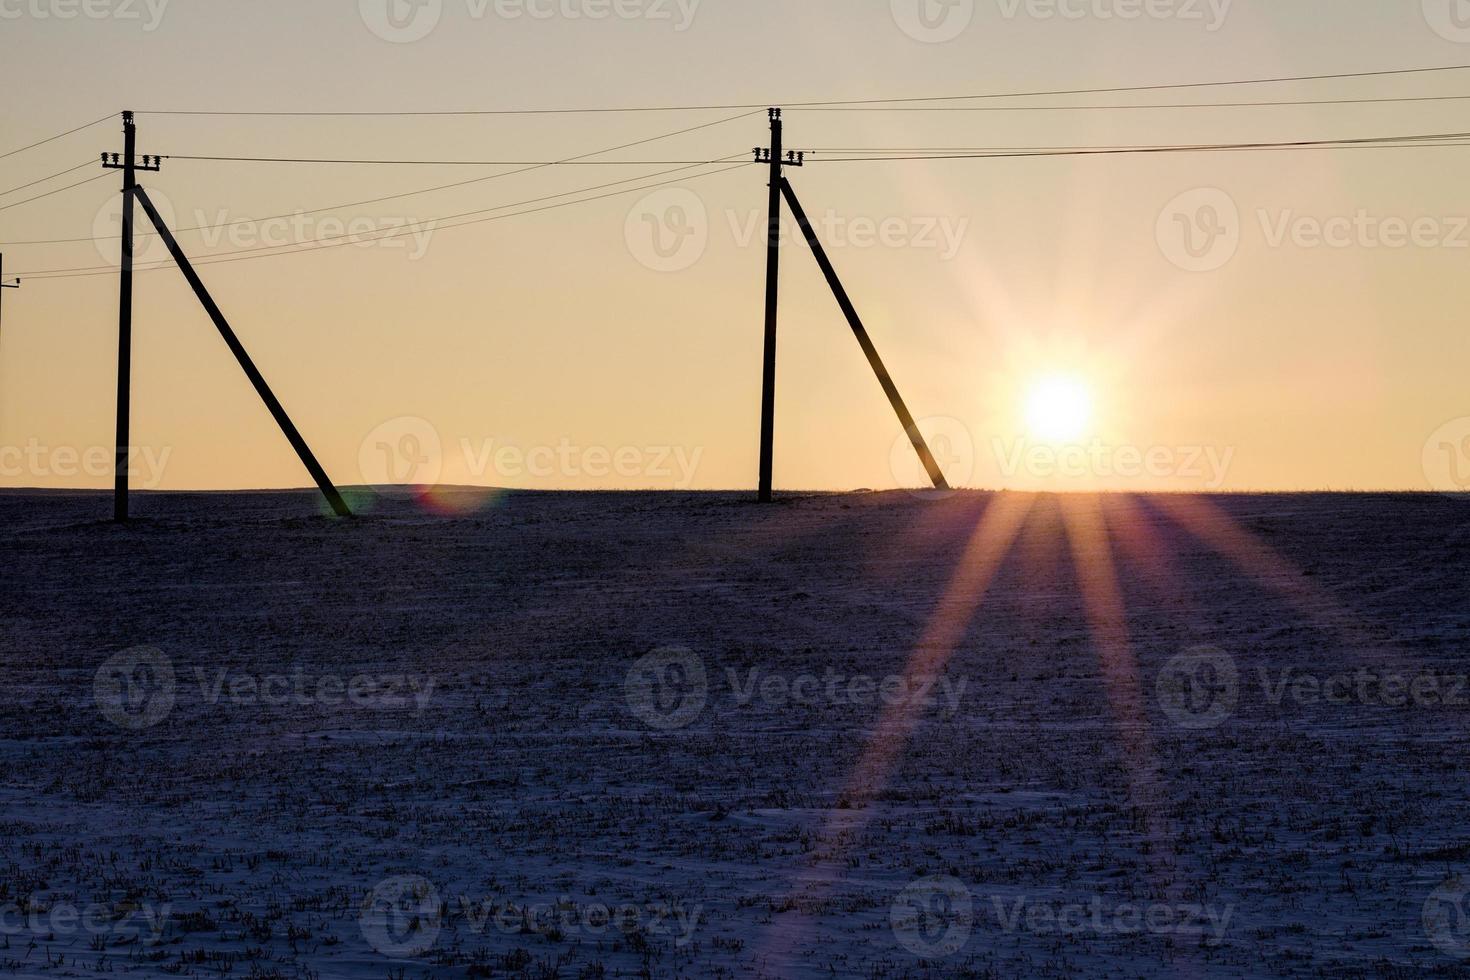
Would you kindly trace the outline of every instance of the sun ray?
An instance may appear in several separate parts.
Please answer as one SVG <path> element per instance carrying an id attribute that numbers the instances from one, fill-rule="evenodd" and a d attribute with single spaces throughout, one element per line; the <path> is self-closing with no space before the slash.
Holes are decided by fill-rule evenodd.
<path id="1" fill-rule="evenodd" d="M 1378 631 L 1339 604 L 1327 590 L 1315 585 L 1302 572 L 1257 536 L 1245 529 L 1221 508 L 1203 497 L 1167 494 L 1149 497 L 1150 503 L 1162 510 L 1180 526 L 1227 558 L 1266 587 L 1280 595 L 1291 605 L 1319 625 L 1335 632 L 1352 646 L 1360 649 L 1373 645 Z"/>
<path id="2" fill-rule="evenodd" d="M 905 668 L 906 680 L 937 674 L 947 665 L 1021 531 L 1036 499 L 1033 494 L 996 494 L 982 514 L 962 556 Z M 838 881 L 844 867 L 842 844 L 871 820 L 871 804 L 888 780 L 921 717 L 923 705 L 917 701 L 901 700 L 888 704 L 821 832 L 813 861 L 795 882 L 789 901 L 811 903 Z M 772 928 L 763 956 L 779 963 L 800 938 L 800 924 L 788 918 Z"/>
<path id="3" fill-rule="evenodd" d="M 1195 598 L 1187 587 L 1189 580 L 1181 571 L 1177 556 L 1171 552 L 1156 526 L 1165 519 L 1152 514 L 1132 494 L 1107 494 L 1099 498 L 1110 536 L 1128 565 L 1137 569 L 1152 591 L 1175 615 L 1188 616 L 1197 608 Z"/>
<path id="4" fill-rule="evenodd" d="M 1157 861 L 1173 852 L 1166 844 L 1171 837 L 1161 811 L 1162 795 L 1148 735 L 1148 725 L 1137 661 L 1130 641 L 1123 598 L 1104 515 L 1096 495 L 1070 495 L 1062 498 L 1062 512 L 1088 622 L 1100 660 L 1107 698 L 1123 750 L 1131 801 L 1143 814 L 1147 822 L 1153 860 Z"/>

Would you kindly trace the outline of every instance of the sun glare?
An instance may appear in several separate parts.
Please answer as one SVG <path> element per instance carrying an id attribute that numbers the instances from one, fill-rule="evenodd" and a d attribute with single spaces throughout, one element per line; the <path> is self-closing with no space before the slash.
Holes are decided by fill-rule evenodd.
<path id="1" fill-rule="evenodd" d="M 1038 379 L 1029 390 L 1025 405 L 1025 417 L 1028 428 L 1034 437 L 1051 442 L 1072 442 L 1087 434 L 1093 418 L 1093 397 L 1087 385 L 1076 377 L 1061 375 L 1054 375 Z"/>

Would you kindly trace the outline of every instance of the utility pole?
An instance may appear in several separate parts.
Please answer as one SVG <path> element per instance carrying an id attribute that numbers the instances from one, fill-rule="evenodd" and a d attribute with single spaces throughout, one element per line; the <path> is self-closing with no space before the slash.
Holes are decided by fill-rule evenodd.
<path id="1" fill-rule="evenodd" d="M 103 167 L 124 171 L 120 291 L 119 296 L 119 346 L 114 519 L 120 522 L 128 520 L 128 483 L 130 390 L 135 204 L 142 208 L 240 366 L 337 516 L 351 517 L 350 510 L 244 348 L 143 188 L 136 183 L 136 172 L 161 170 L 161 156 L 143 156 L 141 164 L 135 160 L 136 134 L 133 112 L 123 112 L 125 150 L 121 157 L 115 153 L 102 155 Z"/>
<path id="2" fill-rule="evenodd" d="M 138 171 L 157 171 L 161 169 L 161 158 L 144 156 L 141 165 L 136 160 L 136 130 L 133 111 L 123 111 L 124 154 L 102 153 L 103 168 L 123 170 L 121 244 L 121 262 L 119 300 L 119 330 L 115 457 L 114 521 L 125 522 L 128 518 L 130 435 L 130 397 L 134 242 L 133 234 L 136 175 Z"/>
<path id="3" fill-rule="evenodd" d="M 763 503 L 771 502 L 773 495 L 774 420 L 775 412 L 779 278 L 780 226 L 783 174 L 783 165 L 803 166 L 805 155 L 789 154 L 783 161 L 783 122 L 781 108 L 770 108 L 771 144 L 769 148 L 754 148 L 756 162 L 769 164 L 769 217 L 768 221 L 766 299 L 763 360 L 759 473 L 759 500 Z"/>
<path id="4" fill-rule="evenodd" d="M 754 148 L 756 162 L 770 164 L 770 214 L 768 232 L 767 298 L 762 407 L 759 500 L 763 503 L 772 501 L 772 486 L 780 216 L 783 197 L 791 209 L 805 240 L 874 373 L 936 489 L 949 490 L 948 483 L 870 337 L 853 303 L 783 171 L 784 167 L 804 166 L 804 152 L 786 151 L 783 159 L 783 130 L 780 109 L 774 107 L 771 111 L 772 143 L 770 149 Z"/>

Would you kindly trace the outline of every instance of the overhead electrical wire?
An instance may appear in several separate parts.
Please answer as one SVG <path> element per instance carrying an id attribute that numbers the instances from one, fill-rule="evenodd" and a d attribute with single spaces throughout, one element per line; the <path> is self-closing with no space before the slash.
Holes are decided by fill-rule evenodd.
<path id="1" fill-rule="evenodd" d="M 275 216 L 286 218 L 378 203 L 470 185 L 543 168 L 566 166 L 670 166 L 676 168 L 518 202 L 431 219 L 380 237 L 386 239 L 414 232 L 430 221 L 445 229 L 570 206 L 678 182 L 665 181 L 506 214 L 483 215 L 702 167 L 720 168 L 679 178 L 689 180 L 742 168 L 754 161 L 731 163 L 735 156 L 695 160 L 595 160 L 591 158 L 764 113 L 765 103 L 713 105 L 678 105 L 449 111 L 245 112 L 195 110 L 151 111 L 155 115 L 225 116 L 353 117 L 521 115 L 719 110 L 741 110 L 737 115 L 570 158 L 537 160 L 445 160 L 177 155 L 166 158 L 180 161 L 400 166 L 495 166 L 522 169 L 346 204 Z M 1470 96 L 1448 95 L 1383 98 L 1076 106 L 1072 105 L 1018 106 L 923 105 L 919 104 L 1143 92 L 1399 76 L 1470 70 L 1470 64 L 1377 71 L 1004 93 L 786 103 L 785 108 L 858 111 L 899 107 L 916 111 L 1067 111 L 1083 109 L 1163 109 L 1372 104 L 1464 101 Z M 1456 132 L 1367 138 L 1160 145 L 993 147 L 853 147 L 808 149 L 810 163 L 869 163 L 910 161 L 1338 149 L 1374 149 L 1470 146 L 1470 133 Z M 205 255 L 195 262 L 202 265 L 310 251 L 374 239 L 370 234 L 269 246 Z M 48 269 L 23 274 L 30 278 L 61 278 L 109 274 L 115 266 Z M 37 201 L 105 177 L 106 173 L 1 207 L 0 211 Z M 1 159 L 75 133 L 105 121 L 109 116 L 1 155 Z M 84 164 L 1 192 L 7 195 L 89 166 Z M 114 239 L 120 236 L 11 242 L 2 244 L 53 244 Z M 244 225 L 269 217 L 178 229 L 178 233 Z"/>
<path id="2" fill-rule="evenodd" d="M 1031 158 L 1037 157 L 1148 154 L 1331 148 L 1374 147 L 1412 148 L 1423 145 L 1465 145 L 1470 133 L 1450 133 L 1326 140 L 1165 145 L 1157 146 L 1038 148 L 995 149 L 991 148 L 927 151 L 922 148 L 881 150 L 853 149 L 839 152 L 879 154 L 866 156 L 811 157 L 806 163 L 895 162 L 929 160 Z"/>
<path id="3" fill-rule="evenodd" d="M 0 211 L 6 210 L 46 198 L 109 176 L 107 173 L 102 173 L 78 182 L 68 185 L 16 202 L 0 205 Z"/>
<path id="4" fill-rule="evenodd" d="M 327 239 L 274 246 L 266 246 L 207 256 L 190 262 L 196 267 L 298 254 L 368 242 L 388 240 L 420 232 L 425 221 L 416 227 L 396 228 L 381 234 L 333 236 Z M 713 170 L 585 198 L 510 213 L 478 217 L 448 225 L 433 227 L 434 232 L 550 211 L 713 176 L 744 168 L 744 163 Z M 31 282 L 55 279 L 85 278 L 116 273 L 116 266 L 106 266 L 19 273 Z M 432 220 L 445 220 L 521 206 L 542 198 Z M 154 271 L 172 265 L 172 261 L 160 261 L 154 264 L 135 267 L 136 272 Z M 581 193 L 593 188 L 585 188 L 552 197 Z M 632 180 L 642 180 L 654 175 L 646 175 Z M 266 249 L 277 250 L 261 255 Z"/>
<path id="5" fill-rule="evenodd" d="M 232 227 L 370 205 L 504 178 L 543 169 L 545 165 L 536 165 L 501 173 L 365 200 L 256 219 L 244 219 L 219 225 L 203 225 L 174 229 L 175 234 Z M 756 113 L 744 112 L 737 115 L 600 149 L 589 151 L 558 162 L 569 163 L 604 154 L 629 149 L 734 122 Z M 67 244 L 71 243 L 120 239 L 120 234 L 110 236 L 4 242 L 0 245 Z"/>
<path id="6" fill-rule="evenodd" d="M 115 117 L 116 113 L 109 114 L 93 121 L 48 138 L 0 154 L 0 160 L 20 153 L 49 143 L 92 127 Z"/>
<path id="7" fill-rule="evenodd" d="M 1443 66 L 1292 76 L 1262 77 L 1210 81 L 1011 92 L 891 98 L 788 102 L 776 100 L 761 103 L 549 108 L 526 108 L 469 110 L 277 111 L 163 110 L 146 110 L 149 115 L 316 117 L 378 117 L 532 115 L 592 113 L 619 113 L 755 109 L 779 105 L 792 109 L 811 109 L 897 105 L 927 102 L 943 102 L 1145 92 L 1402 76 L 1470 70 L 1470 65 Z"/>
<path id="8" fill-rule="evenodd" d="M 96 160 L 90 160 L 74 167 L 64 170 L 0 192 L 0 197 L 40 184 L 57 177 L 63 176 L 96 164 Z"/>
<path id="9" fill-rule="evenodd" d="M 1305 107 L 1470 101 L 1470 95 L 1440 95 L 1381 98 L 1319 99 L 1315 100 L 1273 100 L 1230 102 L 1154 103 L 1062 105 L 972 106 L 915 106 L 871 107 L 853 106 L 809 109 L 804 111 L 854 112 L 879 111 L 946 112 L 1011 112 L 1201 109 Z"/>
<path id="10" fill-rule="evenodd" d="M 698 160 L 655 160 L 613 161 L 589 160 L 421 160 L 312 158 L 170 155 L 164 154 L 164 159 L 193 161 L 343 165 L 436 166 L 521 166 L 538 168 L 560 166 L 633 166 L 696 165 L 720 162 L 720 159 Z"/>

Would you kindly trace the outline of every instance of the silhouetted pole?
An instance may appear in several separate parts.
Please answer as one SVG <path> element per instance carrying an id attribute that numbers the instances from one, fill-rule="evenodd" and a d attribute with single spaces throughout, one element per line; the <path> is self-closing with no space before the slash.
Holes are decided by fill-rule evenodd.
<path id="1" fill-rule="evenodd" d="M 858 314 L 788 181 L 781 177 L 780 186 L 802 232 L 869 362 L 936 489 L 949 490 L 947 482 L 870 338 Z"/>
<path id="2" fill-rule="evenodd" d="M 341 517 L 350 517 L 351 513 L 342 497 L 323 469 L 244 348 L 156 209 L 144 189 L 138 186 L 133 193 L 251 383 L 336 514 Z"/>
<path id="3" fill-rule="evenodd" d="M 769 198 L 767 247 L 766 308 L 765 313 L 762 388 L 759 475 L 759 501 L 771 502 L 773 494 L 773 453 L 777 350 L 780 216 L 781 159 L 783 139 L 783 125 L 780 108 L 772 108 L 771 113 L 771 144 L 769 150 Z"/>
<path id="4" fill-rule="evenodd" d="M 769 209 L 767 247 L 766 303 L 763 360 L 759 473 L 759 501 L 770 502 L 773 497 L 773 473 L 777 348 L 781 196 L 782 168 L 784 163 L 795 166 L 802 165 L 794 156 L 783 161 L 783 125 L 781 108 L 771 108 L 770 112 L 771 128 L 771 144 L 769 149 L 755 148 L 756 162 L 769 162 Z"/>
<path id="5" fill-rule="evenodd" d="M 124 174 L 122 193 L 121 254 L 119 297 L 119 330 L 115 460 L 114 519 L 120 522 L 128 520 L 130 436 L 130 395 L 133 277 L 133 201 L 137 170 L 158 171 L 161 165 L 157 158 L 145 157 L 141 166 L 136 163 L 136 129 L 132 111 L 123 111 L 125 146 L 121 161 L 118 154 L 102 153 L 102 162 L 105 169 L 121 169 Z"/>

